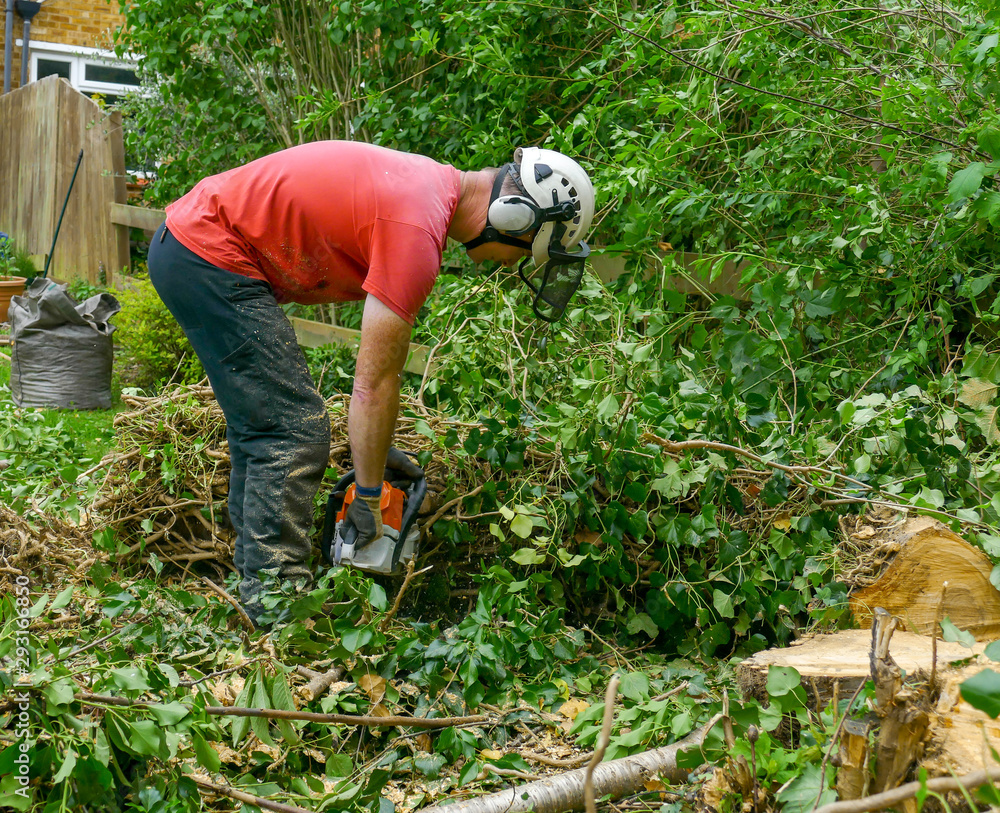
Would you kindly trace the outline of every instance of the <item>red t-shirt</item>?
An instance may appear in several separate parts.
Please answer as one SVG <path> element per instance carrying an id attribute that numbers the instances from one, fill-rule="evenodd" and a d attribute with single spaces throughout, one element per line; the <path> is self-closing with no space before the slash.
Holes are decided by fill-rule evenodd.
<path id="1" fill-rule="evenodd" d="M 428 158 L 356 142 L 325 141 L 287 149 L 201 181 L 188 194 L 166 207 L 169 232 L 191 251 L 220 268 L 269 282 L 278 302 L 320 303 L 363 299 L 370 292 L 411 325 L 438 276 L 447 232 L 459 200 L 460 171 Z"/>

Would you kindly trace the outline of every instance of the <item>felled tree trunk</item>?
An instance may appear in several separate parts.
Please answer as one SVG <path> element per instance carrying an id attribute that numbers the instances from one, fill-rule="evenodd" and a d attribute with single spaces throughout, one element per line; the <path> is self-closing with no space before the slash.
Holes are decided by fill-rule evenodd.
<path id="1" fill-rule="evenodd" d="M 871 625 L 873 608 L 882 607 L 901 620 L 901 629 L 924 635 L 933 635 L 940 619 L 947 617 L 960 629 L 968 631 L 978 640 L 993 640 L 1000 637 L 1000 594 L 989 581 L 993 565 L 988 557 L 938 521 L 928 517 L 890 518 L 870 516 L 853 518 L 853 527 L 842 527 L 845 537 L 840 546 L 840 558 L 845 570 L 844 581 L 851 586 L 850 605 L 852 614 L 859 627 Z"/>
<path id="2" fill-rule="evenodd" d="M 509 789 L 464 801 L 425 808 L 421 813 L 550 813 L 583 809 L 586 767 Z M 709 723 L 673 745 L 599 764 L 594 771 L 592 780 L 596 800 L 608 795 L 614 799 L 643 790 L 645 781 L 660 776 L 672 782 L 685 781 L 690 770 L 677 767 L 677 756 L 681 751 L 699 747 L 713 724 Z"/>

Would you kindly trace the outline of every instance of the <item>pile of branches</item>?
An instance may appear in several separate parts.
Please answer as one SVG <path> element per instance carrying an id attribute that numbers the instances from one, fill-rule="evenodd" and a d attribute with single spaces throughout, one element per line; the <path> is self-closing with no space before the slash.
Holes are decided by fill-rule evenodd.
<path id="1" fill-rule="evenodd" d="M 131 409 L 115 417 L 117 448 L 103 459 L 97 468 L 106 472 L 91 512 L 101 525 L 114 531 L 117 540 L 127 546 L 126 556 L 148 563 L 150 554 L 185 567 L 203 561 L 222 572 L 232 568 L 233 536 L 225 508 L 230 467 L 224 417 L 209 386 L 179 386 L 154 397 L 123 395 L 123 400 Z M 459 515 L 464 499 L 477 494 L 496 473 L 487 462 L 461 453 L 461 447 L 447 448 L 444 439 L 451 432 L 463 440 L 476 424 L 457 421 L 428 411 L 414 400 L 403 399 L 394 440 L 395 446 L 413 454 L 431 452 L 425 467 L 429 496 L 422 508 L 422 524 L 427 531 L 438 519 Z M 349 396 L 340 394 L 326 401 L 331 420 L 330 474 L 320 494 L 325 497 L 333 483 L 352 466 L 347 427 Z M 555 454 L 537 450 L 528 454 L 526 477 L 561 477 L 561 463 Z"/>
<path id="2" fill-rule="evenodd" d="M 23 516 L 0 502 L 0 593 L 7 593 L 18 576 L 28 576 L 34 584 L 64 582 L 86 572 L 102 556 L 91 548 L 92 529 L 85 525 L 75 525 L 39 512 L 26 512 Z"/>

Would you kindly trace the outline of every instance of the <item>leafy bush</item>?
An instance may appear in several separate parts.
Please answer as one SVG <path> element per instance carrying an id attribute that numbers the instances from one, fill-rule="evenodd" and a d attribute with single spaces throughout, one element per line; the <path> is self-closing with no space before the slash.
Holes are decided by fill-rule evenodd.
<path id="1" fill-rule="evenodd" d="M 30 256 L 23 249 L 19 248 L 7 234 L 0 232 L 0 278 L 7 276 L 19 276 L 28 279 L 35 277 L 39 272 Z"/>
<path id="2" fill-rule="evenodd" d="M 150 281 L 145 278 L 131 278 L 124 289 L 117 295 L 122 307 L 116 318 L 117 374 L 126 385 L 143 389 L 156 387 L 170 380 L 185 383 L 195 382 L 204 377 L 203 369 L 181 328 L 159 297 Z"/>

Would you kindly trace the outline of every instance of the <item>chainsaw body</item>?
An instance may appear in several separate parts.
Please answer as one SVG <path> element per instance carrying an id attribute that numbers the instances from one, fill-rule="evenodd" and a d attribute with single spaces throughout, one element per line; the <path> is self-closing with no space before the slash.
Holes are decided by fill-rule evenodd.
<path id="1" fill-rule="evenodd" d="M 403 489 L 384 481 L 380 506 L 382 515 L 383 536 L 360 548 L 355 545 L 356 529 L 347 528 L 346 517 L 347 509 L 356 496 L 355 473 L 353 469 L 337 482 L 328 500 L 321 546 L 324 556 L 332 566 L 352 566 L 365 571 L 387 575 L 399 574 L 415 556 L 420 533 L 416 522 L 417 514 L 426 494 L 426 481 L 424 477 L 403 483 Z"/>

